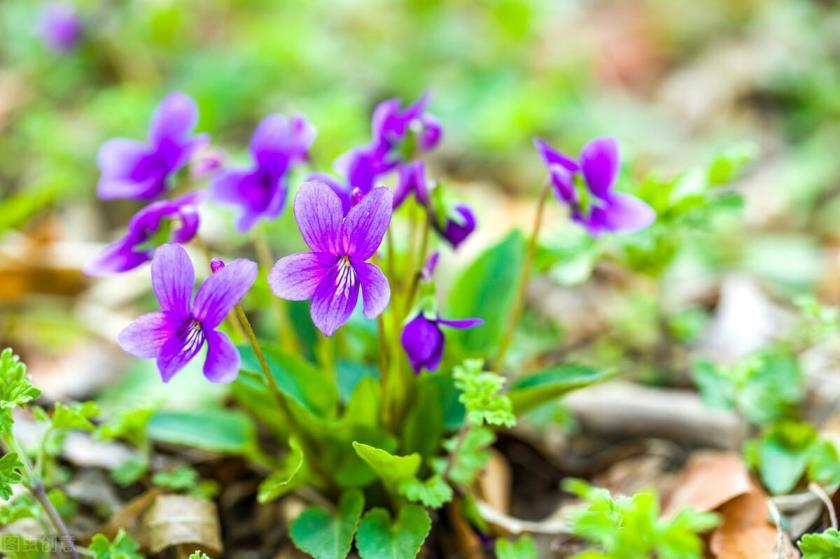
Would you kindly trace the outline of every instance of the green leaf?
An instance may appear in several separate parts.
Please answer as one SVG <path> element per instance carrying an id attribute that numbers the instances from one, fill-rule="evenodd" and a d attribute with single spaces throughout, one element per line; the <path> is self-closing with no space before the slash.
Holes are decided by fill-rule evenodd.
<path id="1" fill-rule="evenodd" d="M 200 551 L 195 551 L 187 558 L 190 559 L 211 559 L 209 556 L 204 553 Z"/>
<path id="2" fill-rule="evenodd" d="M 41 510 L 37 502 L 28 493 L 19 495 L 9 503 L 0 506 L 0 526 L 5 526 L 25 518 L 40 518 Z"/>
<path id="3" fill-rule="evenodd" d="M 149 422 L 148 427 L 149 435 L 157 441 L 188 446 L 204 450 L 224 453 L 248 455 L 256 449 L 256 430 L 252 421 L 246 415 L 228 410 L 219 409 L 203 411 L 164 411 L 156 413 Z"/>
<path id="4" fill-rule="evenodd" d="M 366 513 L 359 526 L 356 538 L 356 546 L 361 559 L 411 559 L 417 556 L 431 528 L 431 521 L 425 509 L 417 505 L 406 505 L 400 510 L 396 520 L 392 523 L 390 516 L 386 510 L 379 508 L 373 509 Z"/>
<path id="5" fill-rule="evenodd" d="M 813 444 L 809 452 L 808 459 L 808 476 L 810 480 L 827 485 L 831 485 L 840 483 L 840 454 L 834 442 L 830 440 L 820 440 Z"/>
<path id="6" fill-rule="evenodd" d="M 384 450 L 368 445 L 354 441 L 352 445 L 357 454 L 370 466 L 387 487 L 394 488 L 400 483 L 415 476 L 421 464 L 421 456 L 416 453 L 405 456 L 394 455 Z"/>
<path id="7" fill-rule="evenodd" d="M 475 479 L 490 458 L 490 454 L 486 450 L 495 440 L 495 435 L 489 429 L 472 427 L 444 442 L 444 447 L 451 455 L 450 459 L 452 463 L 448 473 L 448 479 L 460 485 L 469 486 Z M 447 459 L 441 459 L 434 462 L 435 470 L 438 474 L 443 474 L 447 463 Z"/>
<path id="8" fill-rule="evenodd" d="M 496 559 L 537 559 L 537 551 L 536 544 L 530 536 L 525 535 L 514 541 L 503 539 L 497 539 L 495 545 Z"/>
<path id="9" fill-rule="evenodd" d="M 517 415 L 522 415 L 548 402 L 573 391 L 608 379 L 611 375 L 590 367 L 573 364 L 562 364 L 549 369 L 517 378 L 511 385 L 508 395 Z"/>
<path id="10" fill-rule="evenodd" d="M 301 471 L 304 465 L 304 455 L 300 443 L 296 438 L 292 437 L 289 441 L 289 445 L 290 449 L 284 458 L 282 466 L 261 483 L 258 490 L 258 502 L 265 503 L 272 501 L 284 495 L 295 488 L 299 486 L 299 482 L 298 475 Z"/>
<path id="11" fill-rule="evenodd" d="M 32 385 L 26 373 L 26 367 L 13 352 L 11 348 L 6 348 L 0 354 L 0 409 L 8 409 L 26 404 L 38 398 L 41 390 Z"/>
<path id="12" fill-rule="evenodd" d="M 219 487 L 217 482 L 210 480 L 204 480 L 200 479 L 199 474 L 196 470 L 188 466 L 184 466 L 168 471 L 155 473 L 152 479 L 153 484 L 176 492 L 180 492 L 194 497 L 206 499 L 213 499 L 218 492 Z"/>
<path id="13" fill-rule="evenodd" d="M 111 471 L 111 476 L 116 483 L 122 487 L 126 487 L 138 481 L 145 475 L 149 467 L 148 459 L 144 456 L 139 457 L 131 457 L 121 463 Z"/>
<path id="14" fill-rule="evenodd" d="M 434 455 L 437 451 L 445 429 L 444 422 L 445 382 L 449 382 L 449 389 L 452 389 L 451 379 L 442 374 L 420 376 L 416 385 L 414 403 L 410 409 L 403 424 L 401 448 L 408 453 L 416 452 L 424 456 Z"/>
<path id="15" fill-rule="evenodd" d="M 148 439 L 148 424 L 155 413 L 155 408 L 146 406 L 121 410 L 114 417 L 107 420 L 100 425 L 95 433 L 95 437 L 104 440 L 123 440 L 137 447 L 142 447 Z"/>
<path id="16" fill-rule="evenodd" d="M 94 559 L 143 559 L 143 556 L 139 552 L 140 545 L 121 529 L 113 541 L 109 541 L 104 535 L 100 534 L 93 536 L 89 549 L 93 554 Z"/>
<path id="17" fill-rule="evenodd" d="M 692 379 L 699 390 L 704 403 L 710 407 L 722 409 L 731 409 L 735 405 L 736 395 L 736 387 L 733 379 L 709 361 L 704 359 L 699 359 L 692 366 Z"/>
<path id="18" fill-rule="evenodd" d="M 316 416 L 324 418 L 330 418 L 335 416 L 339 398 L 337 383 L 334 378 L 329 378 L 318 368 L 303 358 L 287 354 L 268 344 L 263 344 L 262 348 L 271 371 L 281 391 Z M 261 368 L 253 350 L 250 346 L 239 346 L 242 361 L 241 369 L 261 374 Z"/>
<path id="19" fill-rule="evenodd" d="M 99 406 L 94 402 L 89 401 L 82 403 L 74 403 L 67 405 L 57 402 L 55 405 L 51 422 L 53 429 L 93 431 L 95 428 L 94 424 L 89 420 L 99 414 Z"/>
<path id="20" fill-rule="evenodd" d="M 296 546 L 316 559 L 342 559 L 346 558 L 350 550 L 352 542 L 364 505 L 364 497 L 360 490 L 349 490 L 342 495 L 337 512 L 333 514 L 321 508 L 309 508 L 303 511 L 292 524 L 290 530 L 290 535 Z"/>
<path id="21" fill-rule="evenodd" d="M 520 231 L 514 231 L 498 244 L 487 250 L 472 263 L 456 281 L 448 299 L 451 316 L 464 317 L 479 317 L 486 321 L 483 326 L 446 334 L 455 344 L 472 353 L 489 354 L 498 344 L 502 333 L 509 321 L 520 279 L 522 264 L 524 257 L 524 240 Z"/>
<path id="22" fill-rule="evenodd" d="M 404 480 L 399 486 L 399 493 L 411 502 L 418 502 L 428 507 L 435 508 L 440 508 L 444 504 L 452 500 L 453 494 L 452 488 L 448 484 L 441 475 L 434 475 L 424 481 L 414 478 Z"/>
<path id="23" fill-rule="evenodd" d="M 803 554 L 802 559 L 835 559 L 840 556 L 840 531 L 830 528 L 819 534 L 805 534 L 799 543 L 799 547 Z"/>
<path id="24" fill-rule="evenodd" d="M 511 401 L 507 396 L 500 394 L 505 379 L 496 373 L 483 371 L 483 361 L 478 359 L 467 359 L 461 366 L 455 367 L 453 375 L 455 385 L 462 393 L 459 400 L 465 406 L 467 413 L 467 419 L 471 424 L 479 426 L 485 423 L 500 426 L 512 427 L 516 422 Z"/>
<path id="25" fill-rule="evenodd" d="M 0 457 L 0 499 L 7 500 L 13 495 L 12 486 L 22 483 L 24 479 L 23 472 L 23 464 L 16 453 L 11 452 Z"/>
<path id="26" fill-rule="evenodd" d="M 789 493 L 799 482 L 806 470 L 810 451 L 817 438 L 816 430 L 809 423 L 799 422 L 782 422 L 772 426 L 763 433 L 760 439 L 752 444 L 751 454 L 758 460 L 758 469 L 763 483 L 772 493 L 777 495 Z"/>

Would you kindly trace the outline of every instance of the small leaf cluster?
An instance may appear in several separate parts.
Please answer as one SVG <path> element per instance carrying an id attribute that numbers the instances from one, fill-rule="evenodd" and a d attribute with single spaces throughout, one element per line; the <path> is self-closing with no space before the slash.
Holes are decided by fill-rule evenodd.
<path id="1" fill-rule="evenodd" d="M 483 370 L 483 361 L 479 359 L 467 359 L 462 365 L 455 367 L 453 375 L 455 387 L 462 392 L 459 400 L 466 408 L 468 422 L 473 425 L 478 426 L 485 424 L 508 427 L 514 426 L 516 422 L 511 401 L 507 396 L 500 393 L 504 384 L 504 378 L 497 374 Z"/>
<path id="2" fill-rule="evenodd" d="M 833 559 L 840 556 L 840 531 L 831 527 L 822 533 L 814 534 L 807 534 L 802 537 L 798 545 L 802 553 L 802 559 Z"/>

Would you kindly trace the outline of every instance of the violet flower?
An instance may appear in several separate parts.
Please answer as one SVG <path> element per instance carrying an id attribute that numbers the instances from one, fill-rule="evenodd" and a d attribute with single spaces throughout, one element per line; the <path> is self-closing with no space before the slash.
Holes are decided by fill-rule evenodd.
<path id="1" fill-rule="evenodd" d="M 82 38 L 83 30 L 83 24 L 76 10 L 72 5 L 63 3 L 53 3 L 45 6 L 41 13 L 39 25 L 39 32 L 42 39 L 48 48 L 57 53 L 66 53 L 74 50 Z"/>
<path id="2" fill-rule="evenodd" d="M 399 178 L 394 193 L 394 207 L 395 209 L 402 205 L 409 195 L 414 195 L 419 204 L 428 208 L 430 202 L 429 191 L 429 185 L 425 171 L 425 163 L 419 160 L 400 166 L 399 171 Z"/>
<path id="3" fill-rule="evenodd" d="M 387 279 L 377 266 L 366 261 L 377 252 L 389 225 L 392 212 L 392 194 L 387 188 L 375 188 L 344 215 L 340 197 L 325 183 L 311 179 L 301 186 L 294 203 L 295 217 L 302 236 L 312 252 L 289 255 L 277 261 L 269 276 L 269 282 L 276 296 L 291 300 L 311 299 L 310 313 L 314 323 L 325 335 L 330 336 L 348 320 L 356 306 L 360 289 L 362 293 L 364 315 L 372 319 L 384 311 L 390 299 L 390 289 Z"/>
<path id="4" fill-rule="evenodd" d="M 433 226 L 440 236 L 450 244 L 455 249 L 470 236 L 477 226 L 477 220 L 471 208 L 464 204 L 455 204 L 446 216 L 442 224 L 435 219 L 432 222 Z"/>
<path id="5" fill-rule="evenodd" d="M 384 101 L 377 106 L 374 112 L 372 123 L 374 142 L 381 150 L 389 151 L 405 140 L 410 133 L 417 133 L 418 147 L 423 151 L 428 151 L 436 147 L 442 136 L 442 128 L 437 118 L 425 112 L 430 100 L 429 94 L 425 94 L 412 104 L 402 110 L 400 100 L 395 98 Z"/>
<path id="6" fill-rule="evenodd" d="M 260 219 L 275 219 L 283 209 L 287 194 L 287 176 L 293 165 L 307 160 L 309 148 L 316 134 L 315 128 L 302 116 L 296 115 L 290 118 L 280 114 L 274 114 L 265 118 L 257 127 L 250 141 L 250 149 L 254 163 L 249 169 L 228 171 L 218 175 L 211 184 L 211 192 L 218 201 L 237 206 L 241 212 L 236 226 L 243 232 L 248 230 Z"/>
<path id="7" fill-rule="evenodd" d="M 119 138 L 107 141 L 99 150 L 98 159 L 101 176 L 98 186 L 98 195 L 103 199 L 126 198 L 153 199 L 166 192 L 169 178 L 187 164 L 196 151 L 207 144 L 210 138 L 206 135 L 192 135 L 198 116 L 196 104 L 187 94 L 176 92 L 167 96 L 156 109 L 150 128 L 148 143 Z"/>
<path id="8" fill-rule="evenodd" d="M 611 138 L 599 138 L 591 141 L 583 149 L 578 161 L 555 150 L 543 140 L 537 138 L 534 142 L 549 170 L 552 185 L 558 198 L 570 208 L 572 220 L 581 225 L 594 237 L 604 232 L 631 232 L 644 229 L 655 220 L 655 211 L 644 202 L 629 194 L 616 192 L 614 188 L 619 170 L 619 150 L 616 141 Z"/>
<path id="9" fill-rule="evenodd" d="M 135 214 L 129 222 L 126 234 L 118 240 L 110 244 L 91 262 L 85 268 L 85 273 L 92 275 L 104 275 L 129 271 L 152 259 L 152 255 L 157 247 L 165 243 L 187 243 L 196 235 L 199 225 L 198 205 L 204 200 L 204 191 L 197 191 L 173 200 L 164 200 L 153 202 Z"/>
<path id="10" fill-rule="evenodd" d="M 119 333 L 118 342 L 125 351 L 141 358 L 155 358 L 163 382 L 167 382 L 196 356 L 206 342 L 207 352 L 203 368 L 204 376 L 212 382 L 228 383 L 235 379 L 239 371 L 240 359 L 238 351 L 226 334 L 216 329 L 245 295 L 255 281 L 257 274 L 257 265 L 249 260 L 235 260 L 210 275 L 198 289 L 193 300 L 192 296 L 195 280 L 194 269 L 185 249 L 179 245 L 169 244 L 156 249 L 151 271 L 153 289 L 162 310 L 141 316 Z"/>
<path id="11" fill-rule="evenodd" d="M 430 371 L 435 371 L 439 366 L 443 353 L 445 342 L 445 337 L 441 327 L 444 326 L 459 329 L 466 329 L 482 325 L 484 321 L 478 318 L 455 320 L 444 319 L 437 315 L 430 315 L 420 312 L 410 321 L 404 327 L 401 337 L 401 342 L 411 364 L 417 374 L 424 368 Z"/>

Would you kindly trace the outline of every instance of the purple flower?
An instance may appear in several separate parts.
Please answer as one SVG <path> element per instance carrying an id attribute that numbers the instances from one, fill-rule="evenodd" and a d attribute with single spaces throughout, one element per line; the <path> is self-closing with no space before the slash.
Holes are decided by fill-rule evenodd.
<path id="1" fill-rule="evenodd" d="M 482 319 L 474 318 L 458 320 L 448 320 L 436 315 L 430 317 L 422 312 L 405 325 L 401 337 L 403 347 L 414 370 L 417 374 L 424 368 L 430 371 L 434 371 L 438 368 L 443 354 L 445 339 L 441 326 L 445 326 L 460 329 L 466 329 L 484 324 Z"/>
<path id="2" fill-rule="evenodd" d="M 416 133 L 420 149 L 427 152 L 437 146 L 442 136 L 442 127 L 436 118 L 425 112 L 430 99 L 428 94 L 424 94 L 417 101 L 402 110 L 400 99 L 391 99 L 384 101 L 378 105 L 374 112 L 372 126 L 375 145 L 386 150 L 390 150 L 405 140 L 410 133 Z"/>
<path id="3" fill-rule="evenodd" d="M 394 193 L 394 205 L 395 209 L 399 207 L 409 195 L 413 194 L 419 203 L 424 206 L 428 207 L 430 199 L 429 194 L 429 184 L 425 172 L 425 163 L 419 160 L 400 166 L 399 171 L 399 178 Z"/>
<path id="4" fill-rule="evenodd" d="M 150 129 L 148 143 L 119 138 L 107 141 L 100 149 L 98 159 L 101 176 L 98 186 L 99 197 L 103 199 L 125 198 L 154 199 L 166 191 L 168 179 L 188 162 L 196 151 L 208 143 L 208 135 L 192 135 L 197 121 L 197 108 L 195 102 L 186 94 L 177 92 L 169 95 L 162 101 L 155 112 Z"/>
<path id="5" fill-rule="evenodd" d="M 455 249 L 468 238 L 471 233 L 475 230 L 477 223 L 474 213 L 469 207 L 463 204 L 456 204 L 447 215 L 441 224 L 436 219 L 432 221 L 434 227 L 439 234 Z"/>
<path id="6" fill-rule="evenodd" d="M 275 219 L 283 209 L 287 193 L 287 176 L 293 165 L 307 160 L 309 148 L 316 134 L 315 128 L 302 116 L 296 115 L 290 118 L 280 114 L 274 114 L 265 118 L 257 127 L 250 141 L 250 149 L 254 163 L 249 169 L 228 171 L 217 176 L 210 185 L 213 195 L 218 201 L 239 207 L 241 213 L 236 226 L 241 231 L 248 231 L 260 218 Z"/>
<path id="7" fill-rule="evenodd" d="M 387 279 L 378 267 L 366 261 L 375 254 L 388 228 L 392 212 L 392 194 L 387 188 L 374 188 L 344 215 L 340 197 L 325 183 L 315 180 L 306 182 L 301 186 L 294 203 L 295 217 L 302 236 L 312 252 L 290 255 L 279 260 L 270 273 L 269 282 L 276 296 L 291 300 L 311 299 L 310 313 L 314 323 L 325 335 L 330 336 L 348 320 L 356 306 L 360 288 L 362 293 L 364 316 L 374 318 L 386 308 L 390 298 L 390 289 Z"/>
<path id="8" fill-rule="evenodd" d="M 543 140 L 537 138 L 534 142 L 549 170 L 551 180 L 557 197 L 570 208 L 572 219 L 585 228 L 591 235 L 596 236 L 604 232 L 631 232 L 644 229 L 655 220 L 655 212 L 650 206 L 632 195 L 616 192 L 614 188 L 619 170 L 619 152 L 617 142 L 611 138 L 601 138 L 593 140 L 584 147 L 578 162 L 555 150 Z M 582 182 L 584 187 L 577 187 Z"/>
<path id="9" fill-rule="evenodd" d="M 110 244 L 91 262 L 85 268 L 85 272 L 90 275 L 104 275 L 123 272 L 133 269 L 152 259 L 152 255 L 156 248 L 165 243 L 186 243 L 196 235 L 199 225 L 198 205 L 204 200 L 204 191 L 197 191 L 174 200 L 163 200 L 151 203 L 133 216 L 128 225 L 126 234 L 118 240 Z"/>
<path id="10" fill-rule="evenodd" d="M 83 24 L 74 7 L 69 4 L 57 3 L 46 5 L 41 13 L 39 31 L 44 43 L 53 51 L 57 53 L 65 53 L 73 50 L 78 44 L 81 39 L 83 31 Z"/>
<path id="11" fill-rule="evenodd" d="M 240 359 L 239 353 L 226 334 L 216 330 L 231 310 L 245 295 L 255 281 L 257 274 L 257 264 L 247 260 L 235 260 L 210 275 L 198 289 L 193 300 L 192 295 L 195 281 L 194 270 L 185 249 L 179 245 L 167 244 L 157 249 L 152 262 L 152 287 L 162 310 L 141 316 L 119 333 L 118 342 L 125 351 L 141 358 L 156 358 L 162 381 L 167 382 L 194 358 L 206 343 L 207 351 L 203 369 L 205 377 L 212 382 L 231 382 L 238 374 Z"/>
<path id="12" fill-rule="evenodd" d="M 351 191 L 357 189 L 366 195 L 375 185 L 375 181 L 395 169 L 399 162 L 388 158 L 387 152 L 379 149 L 374 145 L 355 148 L 340 156 L 335 165 L 337 169 L 346 179 L 347 188 Z"/>

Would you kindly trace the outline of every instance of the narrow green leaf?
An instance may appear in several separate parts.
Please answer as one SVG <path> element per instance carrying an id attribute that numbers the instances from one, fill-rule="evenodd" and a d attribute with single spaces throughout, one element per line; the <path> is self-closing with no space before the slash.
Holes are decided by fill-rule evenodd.
<path id="1" fill-rule="evenodd" d="M 602 371 L 586 366 L 573 364 L 563 364 L 549 368 L 549 369 L 517 378 L 511 385 L 508 396 L 513 404 L 516 415 L 524 414 L 550 401 L 565 395 L 573 391 L 608 379 L 611 375 Z"/>
<path id="2" fill-rule="evenodd" d="M 56 429 L 93 431 L 96 426 L 89 420 L 99 414 L 99 406 L 94 402 L 89 401 L 82 403 L 74 403 L 67 405 L 56 402 L 51 420 L 52 427 Z"/>
<path id="3" fill-rule="evenodd" d="M 289 441 L 290 449 L 286 456 L 280 469 L 274 472 L 260 484 L 258 492 L 258 501 L 261 503 L 266 503 L 274 500 L 284 495 L 299 485 L 296 481 L 304 465 L 304 455 L 300 443 L 296 438 L 292 437 Z"/>
<path id="4" fill-rule="evenodd" d="M 291 537 L 296 546 L 316 559 L 342 559 L 346 558 L 350 550 L 352 542 L 364 505 L 364 497 L 360 490 L 352 490 L 344 493 L 341 498 L 337 513 L 333 514 L 321 508 L 309 508 L 303 511 L 292 524 L 290 531 Z"/>
<path id="5" fill-rule="evenodd" d="M 387 487 L 395 487 L 402 481 L 413 478 L 416 474 L 421 464 L 421 456 L 416 453 L 405 456 L 394 455 L 384 450 L 368 445 L 354 441 L 352 446 L 356 452 L 374 471 Z"/>
<path id="6" fill-rule="evenodd" d="M 220 409 L 204 411 L 162 411 L 153 416 L 148 425 L 149 435 L 157 441 L 188 446 L 210 451 L 234 454 L 249 454 L 256 446 L 256 430 L 252 421 L 241 413 Z"/>
<path id="7" fill-rule="evenodd" d="M 431 528 L 431 519 L 423 507 L 416 505 L 407 505 L 400 510 L 396 520 L 392 522 L 390 516 L 386 510 L 379 508 L 373 509 L 366 513 L 359 526 L 356 538 L 356 547 L 362 559 L 412 559 L 417 556 Z"/>

